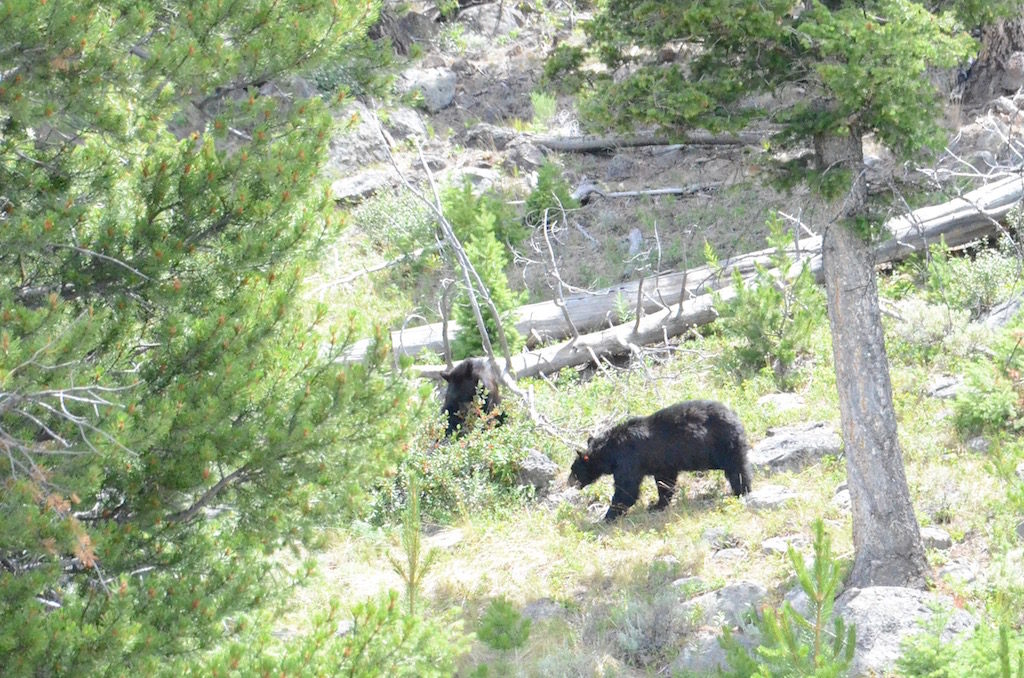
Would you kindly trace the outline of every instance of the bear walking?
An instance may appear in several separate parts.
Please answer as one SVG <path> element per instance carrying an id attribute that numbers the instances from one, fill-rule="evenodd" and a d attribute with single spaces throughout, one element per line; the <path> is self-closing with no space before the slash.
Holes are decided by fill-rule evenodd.
<path id="1" fill-rule="evenodd" d="M 706 400 L 691 400 L 674 404 L 645 417 L 633 417 L 588 440 L 588 450 L 580 453 L 572 465 L 568 481 L 569 486 L 585 487 L 604 475 L 611 474 L 614 480 L 614 494 L 604 520 L 610 523 L 637 502 L 641 482 L 646 475 L 654 476 L 658 489 L 658 502 L 650 506 L 652 510 L 665 509 L 675 492 L 679 471 L 723 470 L 736 496 L 750 493 L 752 485 L 752 471 L 747 457 L 748 445 L 745 431 L 736 413 L 722 403 Z"/>
<path id="2" fill-rule="evenodd" d="M 489 361 L 483 358 L 470 358 L 462 361 L 454 368 L 442 372 L 441 376 L 447 383 L 442 412 L 447 414 L 448 423 L 445 437 L 450 436 L 464 425 L 469 408 L 481 387 L 484 395 L 483 412 L 490 413 L 501 403 L 501 397 L 499 391 L 499 376 Z M 497 424 L 504 422 L 504 413 L 497 416 Z"/>

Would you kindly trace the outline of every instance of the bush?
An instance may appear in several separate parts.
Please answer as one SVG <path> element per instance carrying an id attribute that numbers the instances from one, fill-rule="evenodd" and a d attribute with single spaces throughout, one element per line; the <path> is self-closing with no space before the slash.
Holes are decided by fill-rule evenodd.
<path id="1" fill-rule="evenodd" d="M 515 606 L 503 597 L 491 601 L 481 620 L 477 633 L 477 637 L 491 648 L 499 650 L 509 650 L 521 647 L 525 644 L 529 637 L 531 625 L 531 620 L 522 616 Z"/>
<path id="2" fill-rule="evenodd" d="M 819 518 L 814 524 L 814 561 L 810 570 L 804 564 L 802 555 L 790 546 L 789 555 L 801 587 L 808 597 L 811 607 L 807 617 L 796 611 L 787 600 L 779 610 L 766 608 L 757 623 L 762 635 L 761 643 L 752 654 L 725 628 L 720 642 L 727 655 L 732 671 L 726 674 L 735 678 L 755 676 L 813 676 L 822 678 L 844 676 L 852 660 L 855 644 L 855 632 L 853 627 L 846 628 L 841 618 L 833 617 L 833 602 L 841 580 L 840 566 L 831 554 L 830 538 Z"/>
<path id="3" fill-rule="evenodd" d="M 978 317 L 1008 296 L 1019 278 L 1019 263 L 1016 258 L 998 250 L 982 249 L 972 257 L 962 256 L 952 256 L 944 241 L 931 246 L 929 259 L 925 269 L 925 286 L 928 300 L 934 303 L 941 303 L 951 308 L 966 309 L 974 317 Z"/>
<path id="4" fill-rule="evenodd" d="M 501 201 L 487 194 L 476 196 L 468 179 L 462 187 L 448 190 L 443 196 L 444 210 L 470 261 L 486 287 L 493 303 L 499 313 L 510 351 L 515 352 L 523 345 L 523 339 L 515 328 L 508 311 L 520 305 L 522 294 L 511 291 L 505 272 L 508 262 L 506 250 L 499 240 L 500 236 L 516 236 L 517 232 L 511 225 L 509 211 Z M 452 347 L 453 357 L 458 358 L 483 354 L 483 344 L 468 295 L 463 292 L 455 298 L 452 316 L 461 328 Z M 487 334 L 493 346 L 497 346 L 497 323 L 488 307 L 478 298 Z"/>
<path id="5" fill-rule="evenodd" d="M 962 434 L 993 433 L 1000 431 L 1018 431 L 1024 428 L 1024 356 L 1024 329 L 1019 318 L 1013 325 L 1002 332 L 995 342 L 995 358 L 986 358 L 967 366 L 965 384 L 954 403 L 955 425 Z"/>
<path id="6" fill-rule="evenodd" d="M 935 615 L 922 632 L 905 640 L 902 646 L 902 655 L 896 663 L 901 675 L 906 677 L 957 678 L 964 676 L 975 678 L 1024 678 L 1024 641 L 1019 632 L 1012 632 L 1006 624 L 1000 624 L 997 629 L 989 625 L 981 625 L 968 638 L 952 642 L 942 636 L 947 619 L 942 615 Z"/>
<path id="7" fill-rule="evenodd" d="M 518 474 L 527 446 L 518 440 L 512 426 L 507 425 L 480 435 L 469 434 L 447 442 L 422 441 L 411 448 L 391 481 L 376 491 L 372 514 L 374 523 L 383 524 L 399 521 L 408 501 L 410 480 L 415 476 L 419 478 L 420 508 L 424 517 L 443 524 L 474 511 L 493 510 L 521 504 L 528 490 L 518 485 Z"/>
<path id="8" fill-rule="evenodd" d="M 796 276 L 790 276 L 795 263 L 785 249 L 793 244 L 792 235 L 785 230 L 781 218 L 773 214 L 767 222 L 770 230 L 768 242 L 775 250 L 771 257 L 771 266 L 782 274 L 772 273 L 769 268 L 757 264 L 754 280 L 747 284 L 734 269 L 733 280 L 736 295 L 728 304 L 718 304 L 721 313 L 719 323 L 730 344 L 723 356 L 724 367 L 744 373 L 769 368 L 779 388 L 789 388 L 792 384 L 791 369 L 798 355 L 810 351 L 812 332 L 823 319 L 824 299 L 806 264 L 802 264 Z M 713 269 L 719 266 L 714 254 L 708 247 L 705 255 Z"/>
<path id="9" fill-rule="evenodd" d="M 532 228 L 560 218 L 562 208 L 567 210 L 576 208 L 580 205 L 571 195 L 568 184 L 562 176 L 561 169 L 555 164 L 546 160 L 538 170 L 537 186 L 527 198 L 525 208 L 525 222 Z"/>

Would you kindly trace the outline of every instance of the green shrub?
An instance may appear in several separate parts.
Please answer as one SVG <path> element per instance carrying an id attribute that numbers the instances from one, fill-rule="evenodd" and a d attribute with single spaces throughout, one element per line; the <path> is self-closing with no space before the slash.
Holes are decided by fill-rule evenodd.
<path id="1" fill-rule="evenodd" d="M 490 431 L 485 435 L 468 434 L 446 443 L 426 442 L 413 446 L 398 467 L 395 477 L 376 491 L 371 519 L 379 525 L 399 521 L 408 501 L 411 477 L 418 477 L 421 515 L 435 522 L 446 523 L 472 512 L 495 510 L 520 505 L 528 495 L 526 489 L 518 485 L 518 472 L 527 447 L 513 427 L 507 425 Z"/>
<path id="2" fill-rule="evenodd" d="M 814 561 L 810 570 L 805 566 L 802 555 L 790 546 L 788 552 L 802 589 L 807 594 L 811 607 L 807 617 L 796 611 L 787 600 L 778 611 L 767 607 L 757 623 L 762 635 L 761 644 L 752 653 L 733 637 L 729 628 L 725 627 L 720 643 L 725 650 L 732 671 L 726 674 L 735 678 L 755 676 L 813 676 L 822 678 L 844 676 L 852 661 L 855 644 L 855 631 L 853 627 L 846 628 L 841 618 L 833 616 L 833 602 L 842 577 L 839 565 L 832 555 L 830 541 L 822 519 L 814 522 Z"/>
<path id="3" fill-rule="evenodd" d="M 511 213 L 502 201 L 487 194 L 476 196 L 468 180 L 459 188 L 448 189 L 443 196 L 445 214 L 462 244 L 470 261 L 487 288 L 492 301 L 500 314 L 510 351 L 517 352 L 524 342 L 516 330 L 508 312 L 521 302 L 523 294 L 511 291 L 505 271 L 508 264 L 506 248 L 499 242 L 499 237 L 518 237 L 518 232 L 512 225 Z M 479 333 L 474 313 L 467 294 L 463 292 L 456 297 L 453 306 L 453 317 L 461 329 L 452 347 L 454 357 L 459 358 L 482 354 L 482 339 Z M 482 300 L 477 298 L 488 335 L 493 346 L 497 347 L 497 322 Z"/>
<path id="4" fill-rule="evenodd" d="M 527 198 L 525 208 L 525 220 L 528 226 L 535 227 L 544 224 L 545 220 L 553 221 L 560 215 L 562 209 L 574 209 L 580 205 L 572 196 L 568 184 L 563 177 L 559 166 L 546 160 L 538 170 L 537 186 Z"/>
<path id="5" fill-rule="evenodd" d="M 927 298 L 934 303 L 941 303 L 951 308 L 966 309 L 976 318 L 1008 296 L 1019 278 L 1019 263 L 1015 257 L 998 250 L 982 249 L 973 258 L 964 256 L 951 256 L 949 249 L 943 241 L 930 247 L 930 255 L 925 270 L 925 285 Z"/>
<path id="6" fill-rule="evenodd" d="M 810 351 L 813 330 L 822 321 L 824 305 L 823 295 L 806 264 L 802 264 L 796 276 L 789 275 L 795 263 L 785 249 L 793 244 L 792 235 L 786 231 L 781 218 L 774 214 L 767 221 L 770 231 L 768 242 L 775 250 L 771 256 L 769 269 L 757 264 L 754 280 L 748 283 L 734 269 L 733 282 L 736 294 L 728 304 L 719 304 L 721 330 L 731 341 L 723 356 L 723 367 L 747 374 L 769 368 L 779 388 L 790 388 L 792 380 L 791 368 L 799 355 Z M 718 267 L 713 253 L 707 248 L 709 266 Z M 778 270 L 782 275 L 772 274 L 770 267 Z"/>
<path id="7" fill-rule="evenodd" d="M 454 675 L 458 658 L 468 650 L 469 641 L 454 610 L 428 618 L 403 611 L 397 592 L 391 591 L 379 597 L 355 605 L 348 615 L 342 615 L 336 602 L 332 602 L 326 612 L 314 615 L 309 633 L 280 644 L 273 642 L 267 623 L 244 642 L 236 642 L 195 665 L 181 668 L 167 675 L 210 676 L 310 675 L 355 676 L 365 678 L 380 676 L 399 676 L 411 678 Z M 337 633 L 339 624 L 346 616 L 351 622 L 350 631 L 341 636 Z"/>
<path id="8" fill-rule="evenodd" d="M 499 650 L 509 650 L 521 647 L 525 644 L 529 637 L 531 625 L 531 620 L 522 616 L 515 606 L 502 596 L 491 601 L 480 622 L 477 632 L 477 637 L 491 648 Z"/>
<path id="9" fill-rule="evenodd" d="M 435 216 L 418 198 L 408 191 L 380 193 L 365 201 L 351 212 L 352 221 L 369 239 L 372 244 L 384 254 L 396 255 L 433 243 L 436 226 Z"/>
<path id="10" fill-rule="evenodd" d="M 967 366 L 965 384 L 954 402 L 955 425 L 962 434 L 991 433 L 1002 431 L 1018 431 L 1024 427 L 1022 408 L 1024 401 L 1024 328 L 1019 317 L 1014 323 L 1000 334 L 995 343 L 994 357 L 986 358 Z"/>
<path id="11" fill-rule="evenodd" d="M 968 637 L 952 643 L 942 635 L 947 621 L 944 615 L 934 615 L 922 632 L 905 640 L 902 646 L 902 655 L 897 662 L 900 675 L 908 677 L 947 678 L 959 678 L 964 675 L 973 678 L 1024 678 L 1024 641 L 1019 632 L 1012 632 L 1006 624 L 1000 624 L 997 629 L 989 625 L 981 625 Z"/>

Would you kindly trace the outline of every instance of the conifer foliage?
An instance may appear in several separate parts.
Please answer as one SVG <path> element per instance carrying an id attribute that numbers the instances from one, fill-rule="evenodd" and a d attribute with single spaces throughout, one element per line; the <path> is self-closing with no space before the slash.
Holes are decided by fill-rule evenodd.
<path id="1" fill-rule="evenodd" d="M 128 2 L 15 0 L 0 5 L 0 516 L 0 660 L 6 675 L 155 674 L 247 630 L 242 612 L 267 601 L 281 584 L 266 577 L 265 551 L 312 536 L 316 527 L 353 508 L 368 476 L 388 464 L 411 414 L 405 381 L 382 371 L 383 350 L 351 370 L 331 362 L 351 339 L 348 327 L 325 328 L 324 311 L 298 304 L 301 279 L 322 243 L 341 226 L 317 177 L 333 122 L 327 101 L 274 87 L 346 44 L 360 42 L 377 6 L 361 0 L 286 2 L 243 0 Z"/>

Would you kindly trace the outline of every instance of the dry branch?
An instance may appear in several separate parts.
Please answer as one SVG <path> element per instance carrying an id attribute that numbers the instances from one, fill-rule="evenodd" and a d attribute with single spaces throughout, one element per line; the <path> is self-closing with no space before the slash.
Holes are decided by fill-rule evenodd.
<path id="1" fill-rule="evenodd" d="M 591 153 L 613 151 L 620 148 L 675 145 L 682 143 L 694 145 L 760 145 L 770 136 L 770 132 L 745 132 L 717 135 L 698 130 L 688 133 L 679 139 L 669 139 L 653 135 L 643 135 L 632 137 L 614 137 L 587 136 L 573 137 L 551 136 L 526 136 L 530 141 L 553 151 Z"/>

